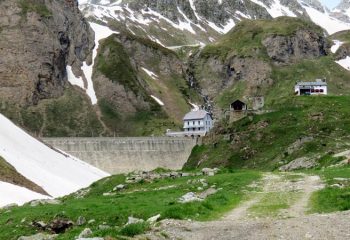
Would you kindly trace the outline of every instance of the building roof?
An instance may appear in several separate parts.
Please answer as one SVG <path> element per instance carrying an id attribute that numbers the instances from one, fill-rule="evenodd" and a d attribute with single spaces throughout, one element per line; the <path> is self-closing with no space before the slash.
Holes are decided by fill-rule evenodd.
<path id="1" fill-rule="evenodd" d="M 244 102 L 238 99 L 236 100 L 235 101 L 231 103 L 231 105 L 235 103 L 239 103 L 246 104 Z"/>
<path id="2" fill-rule="evenodd" d="M 295 85 L 302 86 L 327 86 L 327 82 L 319 81 L 315 82 L 299 82 Z"/>
<path id="3" fill-rule="evenodd" d="M 199 110 L 197 111 L 192 111 L 188 113 L 184 116 L 183 120 L 196 120 L 205 118 L 206 115 L 209 114 L 207 111 L 203 110 Z"/>

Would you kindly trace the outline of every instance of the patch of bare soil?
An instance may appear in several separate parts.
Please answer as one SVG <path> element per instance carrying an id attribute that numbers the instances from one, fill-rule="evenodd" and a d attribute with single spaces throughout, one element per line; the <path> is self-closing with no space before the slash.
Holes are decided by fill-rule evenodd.
<path id="1" fill-rule="evenodd" d="M 159 227 L 154 228 L 151 232 L 145 235 L 138 237 L 138 239 L 149 239 L 153 240 L 168 239 L 199 240 L 227 240 L 231 239 L 248 240 L 261 240 L 282 239 L 289 240 L 312 239 L 328 240 L 335 239 L 350 239 L 350 230 L 349 225 L 350 211 L 328 214 L 316 214 L 306 215 L 309 199 L 313 192 L 323 187 L 321 180 L 318 176 L 301 175 L 298 179 L 288 178 L 288 174 L 266 174 L 260 184 L 262 191 L 254 194 L 251 198 L 244 202 L 222 218 L 216 221 L 206 222 L 167 220 L 163 220 Z M 249 209 L 260 201 L 263 195 L 270 192 L 298 192 L 298 197 L 289 208 L 282 211 L 282 215 L 280 214 L 275 217 L 252 217 L 249 213 Z"/>

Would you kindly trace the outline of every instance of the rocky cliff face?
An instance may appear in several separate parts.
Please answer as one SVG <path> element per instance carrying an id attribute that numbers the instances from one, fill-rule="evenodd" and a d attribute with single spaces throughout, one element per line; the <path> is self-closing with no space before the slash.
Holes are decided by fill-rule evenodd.
<path id="1" fill-rule="evenodd" d="M 330 47 L 325 37 L 319 33 L 307 30 L 298 30 L 291 36 L 283 36 L 275 35 L 269 36 L 262 40 L 262 44 L 266 49 L 268 55 L 274 63 L 279 64 L 293 63 L 302 59 L 309 59 L 316 58 L 327 55 L 328 48 Z"/>
<path id="2" fill-rule="evenodd" d="M 258 19 L 271 17 L 267 10 L 263 6 L 248 0 L 243 1 L 239 0 L 224 0 L 219 3 L 215 0 L 203 1 L 205 0 L 179 0 L 175 1 L 161 0 L 152 1 L 146 0 L 121 1 L 117 4 L 113 1 L 97 1 L 87 0 L 85 1 L 80 1 L 80 7 L 86 17 L 93 21 L 98 20 L 110 25 L 110 27 L 119 31 L 123 29 L 129 30 L 139 36 L 145 37 L 162 44 L 166 46 L 207 43 L 215 41 L 220 35 L 227 32 L 238 22 L 245 18 Z"/>
<path id="3" fill-rule="evenodd" d="M 75 69 L 79 69 L 83 62 L 91 63 L 91 50 L 94 45 L 94 34 L 87 22 L 79 11 L 77 1 L 73 0 L 21 0 L 17 1 L 3 0 L 0 4 L 0 29 L 1 33 L 0 44 L 0 92 L 1 112 L 17 123 L 35 134 L 52 136 L 77 135 L 95 135 L 101 133 L 101 126 L 89 100 L 82 91 L 71 87 L 67 80 L 66 64 L 72 65 Z"/>
<path id="4" fill-rule="evenodd" d="M 77 1 L 60 0 L 48 1 L 39 0 L 19 1 L 9 1 L 5 0 L 0 2 L 0 30 L 1 28 L 0 51 L 1 60 L 0 65 L 0 94 L 2 101 L 17 103 L 21 105 L 31 105 L 36 104 L 43 99 L 56 98 L 63 95 L 64 89 L 67 83 L 66 65 L 69 63 L 77 66 L 81 65 L 83 61 L 91 61 L 90 53 L 93 46 L 94 35 L 89 26 L 79 11 Z"/>

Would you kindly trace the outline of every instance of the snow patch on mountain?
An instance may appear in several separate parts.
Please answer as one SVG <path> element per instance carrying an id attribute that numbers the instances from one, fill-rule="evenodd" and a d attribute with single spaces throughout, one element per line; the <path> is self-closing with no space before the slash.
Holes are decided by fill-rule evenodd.
<path id="1" fill-rule="evenodd" d="M 249 0 L 265 8 L 273 18 L 284 16 L 296 17 L 295 13 L 294 13 L 287 7 L 282 5 L 279 1 L 280 0 L 274 0 L 271 4 L 270 6 L 265 5 L 264 3 L 258 0 Z"/>
<path id="2" fill-rule="evenodd" d="M 191 7 L 194 13 L 195 17 L 199 20 L 201 20 L 201 19 L 196 10 L 195 3 L 194 5 L 194 0 L 189 0 L 190 4 Z"/>
<path id="3" fill-rule="evenodd" d="M 249 10 L 242 12 L 237 10 L 230 13 L 232 17 L 222 22 L 222 19 L 216 19 L 204 17 L 202 11 L 198 10 L 200 5 L 194 0 L 188 0 L 181 4 L 180 3 L 173 9 L 171 9 L 174 18 L 170 17 L 163 13 L 155 7 L 151 7 L 148 3 L 137 8 L 127 1 L 117 0 L 119 1 L 93 0 L 79 0 L 80 6 L 86 17 L 92 17 L 107 24 L 109 19 L 113 19 L 125 25 L 130 32 L 134 32 L 132 29 L 138 28 L 143 30 L 148 38 L 164 46 L 164 39 L 158 40 L 159 35 L 167 34 L 171 35 L 174 30 L 180 30 L 194 35 L 187 44 L 196 44 L 196 38 L 206 36 L 206 42 L 211 42 L 212 37 L 209 30 L 211 29 L 220 34 L 224 34 L 231 30 L 239 20 L 246 19 L 255 19 L 257 16 L 250 14 Z M 330 34 L 340 31 L 350 29 L 350 6 L 342 4 L 331 12 L 317 0 L 294 0 L 287 3 L 280 0 L 241 0 L 243 5 L 247 1 L 252 2 L 264 8 L 274 18 L 284 16 L 296 17 L 300 15 L 308 14 L 311 20 L 325 29 Z M 156 33 L 150 30 L 153 24 L 159 25 L 163 33 Z M 216 0 L 219 7 L 227 3 L 223 1 Z M 348 21 L 344 18 L 342 14 L 338 15 L 334 12 L 341 12 L 348 17 Z M 190 7 L 190 10 L 184 11 L 186 4 Z M 212 10 L 216 11 L 221 8 Z M 192 16 L 187 13 L 191 12 Z M 224 9 L 218 11 L 223 11 Z"/>
<path id="4" fill-rule="evenodd" d="M 90 98 L 93 105 L 97 104 L 97 99 L 93 84 L 92 78 L 94 62 L 97 55 L 97 50 L 99 45 L 99 41 L 108 37 L 113 34 L 118 32 L 113 31 L 108 27 L 104 26 L 94 23 L 90 22 L 90 27 L 94 30 L 95 34 L 95 46 L 93 50 L 93 58 L 92 56 L 93 61 L 92 64 L 88 65 L 85 61 L 83 64 L 82 68 L 86 82 L 87 86 L 85 86 L 84 81 L 82 77 L 76 77 L 72 71 L 71 67 L 67 65 L 68 80 L 71 84 L 76 85 L 80 87 L 85 90 L 87 94 Z"/>
<path id="5" fill-rule="evenodd" d="M 337 63 L 345 69 L 349 71 L 350 71 L 350 58 L 348 55 L 346 58 L 335 62 Z"/>
<path id="6" fill-rule="evenodd" d="M 15 204 L 22 205 L 27 202 L 37 199 L 46 199 L 50 197 L 43 195 L 42 195 L 19 186 L 4 182 L 0 182 L 0 207 L 3 207 L 10 204 Z"/>
<path id="7" fill-rule="evenodd" d="M 199 111 L 200 109 L 200 107 L 196 104 L 189 102 L 189 103 L 192 107 L 192 111 Z"/>
<path id="8" fill-rule="evenodd" d="M 164 106 L 165 104 L 158 98 L 152 95 L 150 95 L 160 106 Z"/>
<path id="9" fill-rule="evenodd" d="M 72 67 L 68 65 L 67 68 L 67 73 L 68 81 L 73 85 L 75 85 L 85 90 L 86 90 L 85 84 L 84 83 L 84 79 L 83 81 L 82 77 L 76 77 L 72 70 Z"/>
<path id="10" fill-rule="evenodd" d="M 145 68 L 141 67 L 141 68 L 146 74 L 147 72 L 147 76 L 148 75 L 152 78 L 156 80 L 158 79 L 158 75 L 151 71 Z"/>
<path id="11" fill-rule="evenodd" d="M 323 12 L 321 12 L 313 8 L 306 5 L 303 5 L 303 7 L 306 11 L 310 17 L 313 22 L 314 22 L 325 29 L 330 34 L 332 34 L 336 32 L 350 29 L 350 24 L 348 23 L 343 22 L 335 18 L 331 17 L 327 11 Z"/>
<path id="12" fill-rule="evenodd" d="M 44 189 L 49 194 L 54 197 L 58 197 L 66 195 L 88 186 L 92 183 L 104 177 L 108 176 L 108 174 L 82 161 L 53 149 L 31 136 L 15 125 L 0 113 L 0 155 L 22 175 Z"/>
<path id="13" fill-rule="evenodd" d="M 212 29 L 221 34 L 225 34 L 227 33 L 236 25 L 233 19 L 229 19 L 226 23 L 225 25 L 221 26 L 216 25 L 215 23 L 207 20 L 205 20 L 206 24 L 208 24 Z"/>
<path id="14" fill-rule="evenodd" d="M 331 51 L 332 53 L 336 53 L 337 51 L 344 43 L 338 40 L 333 40 L 334 45 L 331 47 Z"/>

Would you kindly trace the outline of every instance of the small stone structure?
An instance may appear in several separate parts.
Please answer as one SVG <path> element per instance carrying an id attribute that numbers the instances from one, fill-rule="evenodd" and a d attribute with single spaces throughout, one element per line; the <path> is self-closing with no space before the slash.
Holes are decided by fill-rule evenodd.
<path id="1" fill-rule="evenodd" d="M 237 101 L 232 102 L 230 106 L 230 110 L 235 112 L 238 111 L 244 111 L 248 110 L 247 104 L 239 100 L 235 100 Z"/>
<path id="2" fill-rule="evenodd" d="M 246 101 L 238 100 L 236 100 L 230 104 L 230 111 L 225 114 L 227 118 L 229 118 L 229 122 L 234 122 L 239 120 L 249 115 L 258 114 L 265 112 L 266 111 L 262 111 L 263 107 L 264 107 L 265 101 L 263 96 L 258 96 L 254 97 L 248 97 Z"/>

